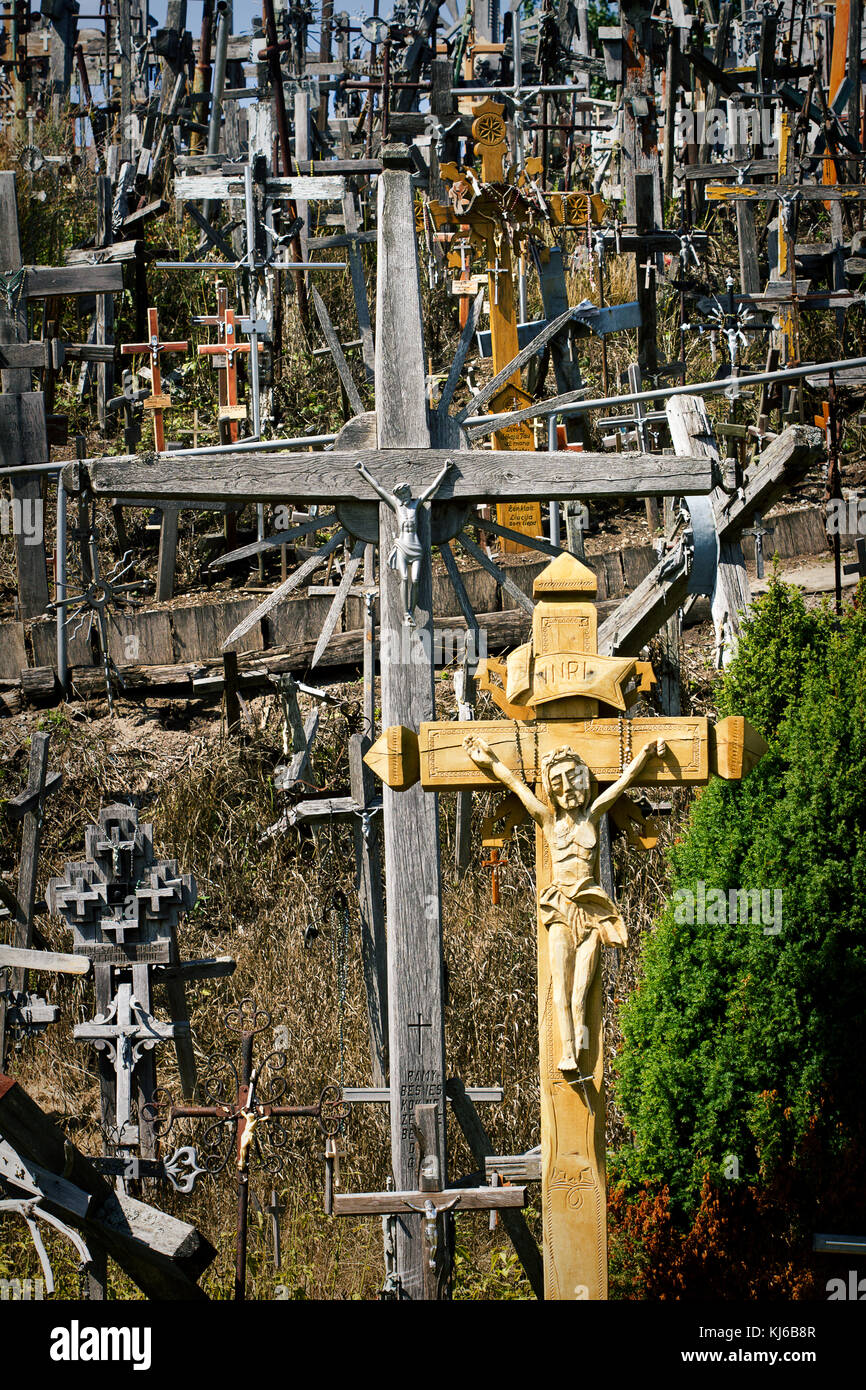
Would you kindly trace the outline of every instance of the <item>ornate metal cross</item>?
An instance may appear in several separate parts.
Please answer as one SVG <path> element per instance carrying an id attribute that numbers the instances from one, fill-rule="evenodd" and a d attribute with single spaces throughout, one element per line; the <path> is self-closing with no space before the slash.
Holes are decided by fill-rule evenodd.
<path id="1" fill-rule="evenodd" d="M 316 1105 L 299 1106 L 282 1103 L 288 1091 L 288 1079 L 281 1074 L 287 1063 L 285 1051 L 274 1049 L 260 1063 L 254 1063 L 254 1038 L 271 1029 L 271 1016 L 246 997 L 225 1018 L 226 1027 L 240 1030 L 240 1072 L 228 1056 L 220 1052 L 207 1058 L 200 1080 L 200 1089 L 208 1104 L 175 1106 L 168 1092 L 156 1090 L 149 1112 L 158 1138 L 165 1137 L 177 1119 L 210 1120 L 197 1149 L 206 1174 L 217 1176 L 233 1161 L 237 1167 L 238 1199 L 236 1247 L 235 1300 L 245 1299 L 250 1160 L 253 1156 L 273 1175 L 281 1170 L 289 1133 L 283 1122 L 288 1119 L 315 1118 L 323 1135 L 334 1137 L 350 1112 L 338 1086 L 325 1086 Z"/>

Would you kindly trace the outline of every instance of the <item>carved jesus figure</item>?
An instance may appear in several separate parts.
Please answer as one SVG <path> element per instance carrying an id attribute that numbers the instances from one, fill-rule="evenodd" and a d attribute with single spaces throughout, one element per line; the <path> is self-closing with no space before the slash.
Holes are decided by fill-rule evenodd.
<path id="1" fill-rule="evenodd" d="M 399 529 L 388 559 L 388 566 L 397 572 L 400 581 L 405 625 L 415 627 L 414 617 L 423 551 L 418 533 L 418 508 L 433 497 L 449 471 L 455 466 L 450 458 L 431 485 L 416 499 L 412 499 L 411 488 L 405 484 L 400 486 L 394 495 L 381 486 L 360 460 L 356 462 L 356 468 L 379 496 L 396 514 Z"/>
<path id="2" fill-rule="evenodd" d="M 626 927 L 613 901 L 598 883 L 598 829 L 601 816 L 611 808 L 653 755 L 664 756 L 666 746 L 662 739 L 646 746 L 625 768 L 617 781 L 593 798 L 594 780 L 586 763 L 568 746 L 559 747 L 544 757 L 541 768 L 542 788 L 551 805 L 539 799 L 525 782 L 504 765 L 483 738 L 469 734 L 463 744 L 475 764 L 490 773 L 518 797 L 543 832 L 551 857 L 551 882 L 539 898 L 540 919 L 548 931 L 553 996 L 562 1042 L 562 1054 L 557 1067 L 563 1072 L 579 1071 L 579 1054 L 588 1044 L 586 1002 L 599 962 L 601 944 L 625 946 L 627 938 Z"/>

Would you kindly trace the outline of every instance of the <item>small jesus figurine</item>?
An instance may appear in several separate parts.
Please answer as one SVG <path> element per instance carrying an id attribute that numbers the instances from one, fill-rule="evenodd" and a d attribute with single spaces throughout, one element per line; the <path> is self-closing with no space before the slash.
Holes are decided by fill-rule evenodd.
<path id="1" fill-rule="evenodd" d="M 416 626 L 414 616 L 423 550 L 418 534 L 418 507 L 433 497 L 449 471 L 455 466 L 449 458 L 435 480 L 418 498 L 413 500 L 410 487 L 405 484 L 399 487 L 394 495 L 381 486 L 360 460 L 356 464 L 357 469 L 378 495 L 394 511 L 400 527 L 388 559 L 388 565 L 399 575 L 404 611 L 404 624 L 412 627 Z"/>
<path id="2" fill-rule="evenodd" d="M 599 963 L 600 944 L 626 945 L 626 927 L 613 901 L 598 883 L 598 826 L 601 817 L 635 779 L 652 756 L 664 757 L 666 746 L 662 739 L 646 746 L 626 767 L 618 780 L 593 799 L 593 779 L 587 764 L 569 746 L 558 747 L 542 759 L 541 781 L 549 806 L 499 760 L 487 742 L 477 735 L 468 735 L 463 744 L 475 764 L 492 775 L 517 796 L 544 833 L 551 859 L 551 882 L 539 898 L 540 919 L 548 931 L 553 996 L 562 1042 L 562 1053 L 558 1066 L 561 1072 L 579 1071 L 578 1056 L 589 1043 L 585 1019 L 587 997 Z"/>

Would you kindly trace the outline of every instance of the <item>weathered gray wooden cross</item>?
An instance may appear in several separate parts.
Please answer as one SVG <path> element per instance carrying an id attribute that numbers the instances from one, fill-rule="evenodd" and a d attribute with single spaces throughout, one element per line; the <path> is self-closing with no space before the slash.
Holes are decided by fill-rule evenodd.
<path id="1" fill-rule="evenodd" d="M 349 532 L 359 540 L 379 540 L 380 555 L 388 555 L 398 538 L 397 518 L 388 503 L 378 504 L 356 467 L 358 459 L 391 494 L 407 484 L 416 498 L 452 458 L 453 462 L 430 509 L 418 508 L 417 529 L 420 550 L 414 627 L 405 623 L 398 571 L 380 565 L 382 651 L 381 700 L 383 726 L 417 727 L 434 716 L 431 543 L 444 545 L 463 529 L 472 503 L 508 500 L 563 500 L 601 496 L 657 496 L 708 493 L 713 483 L 707 459 L 631 454 L 469 452 L 463 432 L 448 413 L 450 394 L 428 415 L 419 276 L 409 159 L 401 147 L 385 147 L 378 189 L 378 270 L 375 363 L 376 412 L 346 425 L 331 454 L 241 453 L 197 458 L 194 495 L 201 500 L 332 503 L 343 530 L 320 553 L 336 548 Z M 382 788 L 387 880 L 387 949 L 392 1159 L 396 1188 L 411 1193 L 417 1188 L 416 1108 L 434 1107 L 423 1112 L 428 1157 L 436 1158 L 441 1191 L 447 1188 L 445 1157 L 445 1087 L 440 878 L 437 798 L 418 783 L 405 792 Z M 188 470 L 170 456 L 94 459 L 65 469 L 64 484 L 73 491 L 88 486 L 96 495 L 167 499 L 187 497 L 191 486 Z M 407 1215 L 398 1225 L 398 1268 L 402 1295 L 409 1298 L 429 1296 L 428 1259 L 420 1215 Z M 258 618 L 288 591 L 284 584 L 253 616 Z M 294 588 L 316 564 L 307 561 L 287 585 Z"/>

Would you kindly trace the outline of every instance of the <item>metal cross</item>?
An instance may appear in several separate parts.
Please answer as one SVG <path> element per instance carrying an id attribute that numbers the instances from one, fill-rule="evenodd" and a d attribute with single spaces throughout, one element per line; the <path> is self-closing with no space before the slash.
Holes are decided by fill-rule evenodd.
<path id="1" fill-rule="evenodd" d="M 206 1060 L 201 1079 L 201 1092 L 210 1103 L 196 1106 L 175 1106 L 168 1092 L 157 1090 L 148 1112 L 158 1138 L 165 1137 L 177 1119 L 210 1120 L 199 1149 L 201 1163 L 211 1177 L 225 1170 L 233 1157 L 238 1173 L 238 1208 L 236 1242 L 235 1300 L 245 1299 L 250 1160 L 253 1155 L 273 1174 L 281 1169 L 289 1134 L 283 1123 L 285 1119 L 314 1118 L 324 1136 L 336 1135 L 350 1112 L 338 1086 L 325 1086 L 316 1105 L 300 1106 L 281 1103 L 288 1090 L 287 1078 L 281 1074 L 287 1063 L 286 1053 L 276 1049 L 254 1065 L 255 1036 L 272 1029 L 271 1015 L 259 1009 L 251 998 L 245 998 L 224 1019 L 227 1026 L 240 1031 L 241 1072 L 225 1054 L 213 1054 Z"/>
<path id="2" fill-rule="evenodd" d="M 765 572 L 763 542 L 765 536 L 773 534 L 774 527 L 765 527 L 761 514 L 755 514 L 753 527 L 745 529 L 744 533 L 754 536 L 755 548 L 756 572 L 757 578 L 762 579 Z"/>

